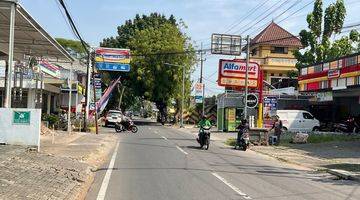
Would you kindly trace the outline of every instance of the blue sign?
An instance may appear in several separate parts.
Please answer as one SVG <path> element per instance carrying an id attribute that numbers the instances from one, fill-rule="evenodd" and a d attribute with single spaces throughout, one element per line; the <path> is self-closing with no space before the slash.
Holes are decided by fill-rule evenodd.
<path id="1" fill-rule="evenodd" d="M 195 96 L 195 103 L 202 103 L 203 101 L 203 96 Z"/>
<path id="2" fill-rule="evenodd" d="M 128 72 L 130 71 L 130 64 L 113 63 L 107 62 L 101 62 L 99 63 L 100 62 L 96 63 L 96 68 L 99 70 L 115 71 L 119 71 Z"/>

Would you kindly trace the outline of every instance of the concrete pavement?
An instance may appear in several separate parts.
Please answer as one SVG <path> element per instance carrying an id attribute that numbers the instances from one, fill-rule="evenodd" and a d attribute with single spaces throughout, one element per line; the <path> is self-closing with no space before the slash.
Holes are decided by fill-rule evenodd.
<path id="1" fill-rule="evenodd" d="M 100 188 L 106 185 L 106 189 L 103 199 L 178 199 L 314 199 L 358 199 L 360 195 L 360 185 L 355 182 L 344 180 L 335 180 L 334 176 L 323 173 L 318 173 L 280 162 L 267 156 L 260 155 L 251 151 L 244 152 L 240 151 L 235 151 L 217 141 L 212 141 L 209 151 L 199 149 L 193 135 L 154 124 L 140 125 L 138 134 L 124 133 L 119 134 L 119 146 L 114 157 L 114 165 L 109 169 L 109 163 L 98 170 L 94 183 L 87 195 L 86 199 L 98 199 Z M 108 181 L 103 182 L 105 174 L 111 171 Z"/>

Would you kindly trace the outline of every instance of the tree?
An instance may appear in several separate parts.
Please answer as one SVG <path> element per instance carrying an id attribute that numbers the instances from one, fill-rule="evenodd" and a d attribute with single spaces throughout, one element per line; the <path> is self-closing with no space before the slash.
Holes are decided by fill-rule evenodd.
<path id="1" fill-rule="evenodd" d="M 80 41 L 76 40 L 67 39 L 63 38 L 55 38 L 56 41 L 63 47 L 73 56 L 77 58 L 84 58 L 86 55 L 86 49 L 84 49 Z"/>
<path id="2" fill-rule="evenodd" d="M 195 61 L 195 53 L 189 39 L 186 34 L 181 31 L 182 28 L 186 27 L 182 21 L 178 23 L 173 15 L 167 18 L 163 15 L 153 13 L 148 16 L 145 15 L 141 16 L 137 14 L 133 20 L 127 20 L 124 25 L 118 27 L 118 36 L 104 39 L 100 46 L 106 47 L 119 48 L 130 48 L 132 53 L 131 68 L 131 72 L 127 74 L 123 73 L 110 73 L 114 76 L 122 75 L 128 78 L 122 82 L 131 91 L 133 96 L 141 97 L 144 100 L 148 100 L 156 103 L 157 108 L 165 115 L 167 106 L 174 101 L 178 112 L 181 104 L 182 84 L 182 67 L 165 65 L 165 63 L 169 63 L 178 65 L 185 66 L 186 82 L 186 96 L 190 96 L 190 88 L 191 84 L 189 74 Z M 115 102 L 119 99 L 113 99 Z"/>
<path id="3" fill-rule="evenodd" d="M 352 53 L 357 50 L 356 45 L 359 45 L 359 39 L 357 31 L 353 30 L 348 36 L 344 36 L 337 40 L 331 42 L 330 39 L 333 35 L 340 34 L 342 29 L 346 14 L 345 4 L 343 0 L 337 0 L 335 3 L 331 4 L 323 11 L 323 0 L 316 0 L 314 3 L 314 9 L 307 17 L 307 21 L 309 30 L 302 30 L 300 33 L 300 39 L 302 44 L 305 49 L 303 50 L 296 50 L 293 55 L 298 59 L 297 66 L 298 68 L 318 62 L 321 62 L 326 60 L 333 59 Z"/>

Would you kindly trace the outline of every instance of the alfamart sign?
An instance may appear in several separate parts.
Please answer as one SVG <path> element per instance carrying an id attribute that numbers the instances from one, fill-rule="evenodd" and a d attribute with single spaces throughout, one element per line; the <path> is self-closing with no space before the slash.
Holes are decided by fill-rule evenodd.
<path id="1" fill-rule="evenodd" d="M 245 87 L 246 69 L 246 61 L 244 60 L 228 60 L 220 59 L 219 64 L 219 68 L 218 85 L 221 86 L 244 87 Z M 248 87 L 254 88 L 258 87 L 259 71 L 259 66 L 258 64 L 254 62 L 250 62 L 248 68 Z"/>

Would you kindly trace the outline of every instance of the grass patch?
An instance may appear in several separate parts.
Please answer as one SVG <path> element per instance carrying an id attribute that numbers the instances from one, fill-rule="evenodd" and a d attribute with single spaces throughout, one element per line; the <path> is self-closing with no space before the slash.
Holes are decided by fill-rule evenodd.
<path id="1" fill-rule="evenodd" d="M 310 134 L 308 139 L 308 143 L 318 143 L 331 142 L 338 141 L 336 142 L 354 141 L 360 140 L 360 136 L 356 135 L 357 136 L 340 135 L 326 134 Z"/>
<path id="2" fill-rule="evenodd" d="M 236 139 L 234 138 L 230 138 L 226 140 L 225 143 L 227 145 L 231 146 L 235 146 L 236 142 Z"/>
<path id="3" fill-rule="evenodd" d="M 348 171 L 353 172 L 360 172 L 360 164 L 355 164 L 345 163 L 342 163 L 338 164 L 334 164 L 323 166 L 330 169 L 336 169 Z"/>

